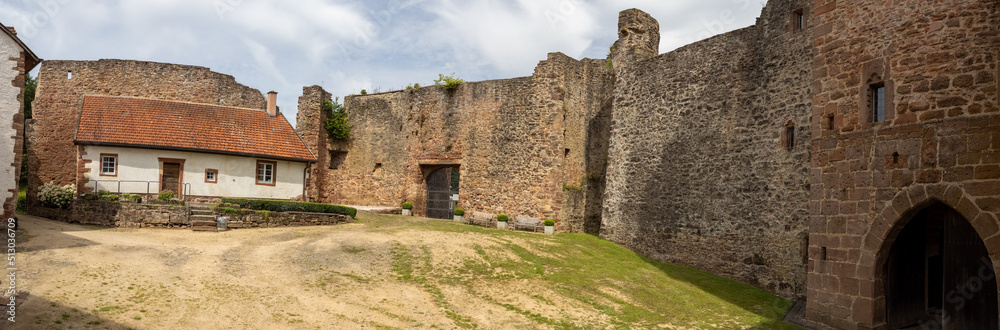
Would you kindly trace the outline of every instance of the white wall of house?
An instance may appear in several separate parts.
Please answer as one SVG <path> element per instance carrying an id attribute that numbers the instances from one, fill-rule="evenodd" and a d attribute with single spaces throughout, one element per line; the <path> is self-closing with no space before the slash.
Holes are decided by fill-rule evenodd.
<path id="1" fill-rule="evenodd" d="M 92 161 L 84 165 L 89 171 L 83 175 L 89 180 L 87 187 L 93 187 L 96 181 L 98 190 L 117 191 L 132 193 L 146 193 L 148 184 L 122 182 L 119 190 L 117 181 L 155 181 L 149 185 L 150 192 L 157 193 L 160 173 L 160 158 L 183 159 L 183 174 L 180 182 L 190 184 L 188 195 L 199 196 L 259 198 L 276 199 L 293 199 L 303 194 L 304 176 L 307 163 L 259 158 L 189 152 L 119 147 L 93 146 L 84 146 L 85 155 L 80 158 Z M 276 184 L 272 186 L 257 184 L 256 179 L 257 160 L 275 161 L 276 165 L 275 174 Z M 100 158 L 102 154 L 117 154 L 118 159 L 117 177 L 101 176 L 101 163 Z M 217 183 L 206 183 L 206 169 L 218 170 Z"/>
<path id="2" fill-rule="evenodd" d="M 14 116 L 21 110 L 21 103 L 17 100 L 22 89 L 12 86 L 12 81 L 20 74 L 17 70 L 17 61 L 10 58 L 20 58 L 22 49 L 18 43 L 4 33 L 0 32 L 0 203 L 12 197 L 16 197 L 18 186 L 15 167 L 21 164 L 15 164 L 15 152 L 20 154 L 21 150 L 14 150 L 15 140 L 11 138 L 17 136 L 17 132 L 12 126 Z M 4 210 L 6 214 L 13 214 L 13 210 Z"/>

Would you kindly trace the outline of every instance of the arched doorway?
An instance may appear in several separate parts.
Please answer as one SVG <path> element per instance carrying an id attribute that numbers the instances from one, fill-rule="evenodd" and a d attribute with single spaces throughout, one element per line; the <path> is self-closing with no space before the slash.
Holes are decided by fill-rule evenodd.
<path id="1" fill-rule="evenodd" d="M 458 168 L 449 167 L 445 167 L 433 171 L 426 179 L 426 190 L 427 192 L 425 216 L 429 218 L 446 219 L 451 219 L 453 214 L 454 206 L 457 201 L 457 196 L 459 192 L 459 184 L 460 178 Z"/>
<path id="2" fill-rule="evenodd" d="M 985 245 L 971 224 L 960 214 L 943 203 L 936 203 L 919 212 L 906 224 L 890 248 L 883 278 L 886 302 L 886 319 L 890 329 L 997 329 L 998 314 L 997 303 L 997 288 L 993 266 Z"/>

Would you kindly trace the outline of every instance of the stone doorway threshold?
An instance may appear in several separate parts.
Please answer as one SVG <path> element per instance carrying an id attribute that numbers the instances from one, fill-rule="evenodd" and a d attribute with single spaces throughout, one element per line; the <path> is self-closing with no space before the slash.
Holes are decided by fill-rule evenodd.
<path id="1" fill-rule="evenodd" d="M 817 330 L 836 330 L 834 328 L 810 321 L 805 320 L 806 302 L 803 298 L 799 300 L 796 300 L 783 317 L 781 321 L 796 325 L 806 329 Z"/>

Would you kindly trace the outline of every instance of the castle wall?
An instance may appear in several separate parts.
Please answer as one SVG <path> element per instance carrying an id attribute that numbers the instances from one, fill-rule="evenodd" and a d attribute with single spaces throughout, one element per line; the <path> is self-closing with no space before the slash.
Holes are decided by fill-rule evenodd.
<path id="1" fill-rule="evenodd" d="M 151 62 L 103 59 L 96 61 L 45 61 L 39 73 L 36 99 L 33 104 L 33 118 L 28 129 L 29 143 L 28 147 L 30 172 L 28 197 L 30 206 L 36 199 L 37 189 L 46 183 L 53 182 L 60 185 L 82 182 L 83 176 L 77 162 L 77 148 L 73 143 L 83 95 L 129 96 L 250 108 L 263 110 L 266 106 L 266 99 L 258 90 L 237 83 L 232 76 L 213 72 L 203 67 Z"/>
<path id="2" fill-rule="evenodd" d="M 349 96 L 344 103 L 353 129 L 351 139 L 345 142 L 327 141 L 326 150 L 346 153 L 343 163 L 330 170 L 330 153 L 324 154 L 310 180 L 322 201 L 340 204 L 396 206 L 403 202 L 413 202 L 415 214 L 423 215 L 426 204 L 426 176 L 441 167 L 458 167 L 461 175 L 459 207 L 470 211 L 557 219 L 560 231 L 582 231 L 588 215 L 591 229 L 596 232 L 599 222 L 594 216 L 600 209 L 601 184 L 588 184 L 588 175 L 597 182 L 603 174 L 610 108 L 611 73 L 601 60 L 576 61 L 561 54 L 550 54 L 548 60 L 541 62 L 532 77 L 464 83 L 452 92 L 436 86 L 371 95 Z M 316 136 L 308 127 L 323 127 L 300 119 L 325 120 L 325 116 L 316 115 L 319 97 L 300 98 L 299 131 L 303 136 Z M 570 209 L 564 207 L 567 201 L 574 206 Z M 598 130 L 588 134 L 588 127 Z M 322 95 L 317 91 L 308 94 Z"/>
<path id="3" fill-rule="evenodd" d="M 654 54 L 659 37 L 648 35 L 658 30 L 654 19 L 636 11 L 622 12 L 614 58 L 616 73 L 615 96 L 601 237 L 615 242 L 654 259 L 697 267 L 790 297 L 805 294 L 810 144 L 812 25 L 808 20 L 803 31 L 793 25 L 793 11 L 809 11 L 810 1 L 793 0 L 769 1 L 756 25 L 701 41 L 662 55 Z M 787 128 L 795 130 L 792 147 L 785 146 Z"/>
<path id="4" fill-rule="evenodd" d="M 1000 5 L 995 1 L 878 2 L 854 0 L 816 1 L 814 43 L 813 108 L 810 213 L 810 234 L 807 318 L 843 329 L 886 327 L 886 307 L 884 273 L 888 249 L 909 217 L 923 206 L 938 200 L 957 210 L 975 227 L 990 252 L 995 271 L 1000 271 L 1000 237 L 997 233 L 1000 204 L 1000 98 L 996 89 L 1000 86 Z M 886 122 L 872 123 L 866 92 L 873 78 L 883 80 L 890 96 Z"/>

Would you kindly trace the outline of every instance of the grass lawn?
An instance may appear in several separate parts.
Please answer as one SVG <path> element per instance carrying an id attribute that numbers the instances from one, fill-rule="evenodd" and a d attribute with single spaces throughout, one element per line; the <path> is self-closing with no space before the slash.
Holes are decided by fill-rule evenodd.
<path id="1" fill-rule="evenodd" d="M 501 287 L 509 283 L 526 281 L 546 287 L 566 299 L 572 300 L 603 313 L 608 324 L 616 328 L 748 328 L 793 329 L 797 327 L 779 321 L 791 302 L 754 287 L 717 276 L 702 270 L 651 260 L 612 243 L 587 234 L 561 234 L 550 236 L 531 233 L 507 231 L 455 224 L 445 221 L 366 214 L 359 219 L 376 231 L 400 232 L 414 230 L 481 233 L 492 237 L 490 247 L 474 243 L 472 247 L 479 258 L 466 259 L 460 266 L 442 269 L 433 266 L 426 246 L 416 247 L 396 244 L 392 250 L 393 271 L 399 280 L 421 284 L 428 292 L 437 293 L 439 285 L 456 286 L 475 292 L 485 283 L 494 283 Z M 559 328 L 589 327 L 559 316 L 536 312 L 508 303 L 494 301 L 498 305 L 543 324 Z M 454 319 L 459 326 L 476 327 L 466 322 L 456 313 Z M 538 295 L 538 300 L 552 304 L 552 300 Z M 443 299 L 438 299 L 444 309 L 448 308 Z"/>

